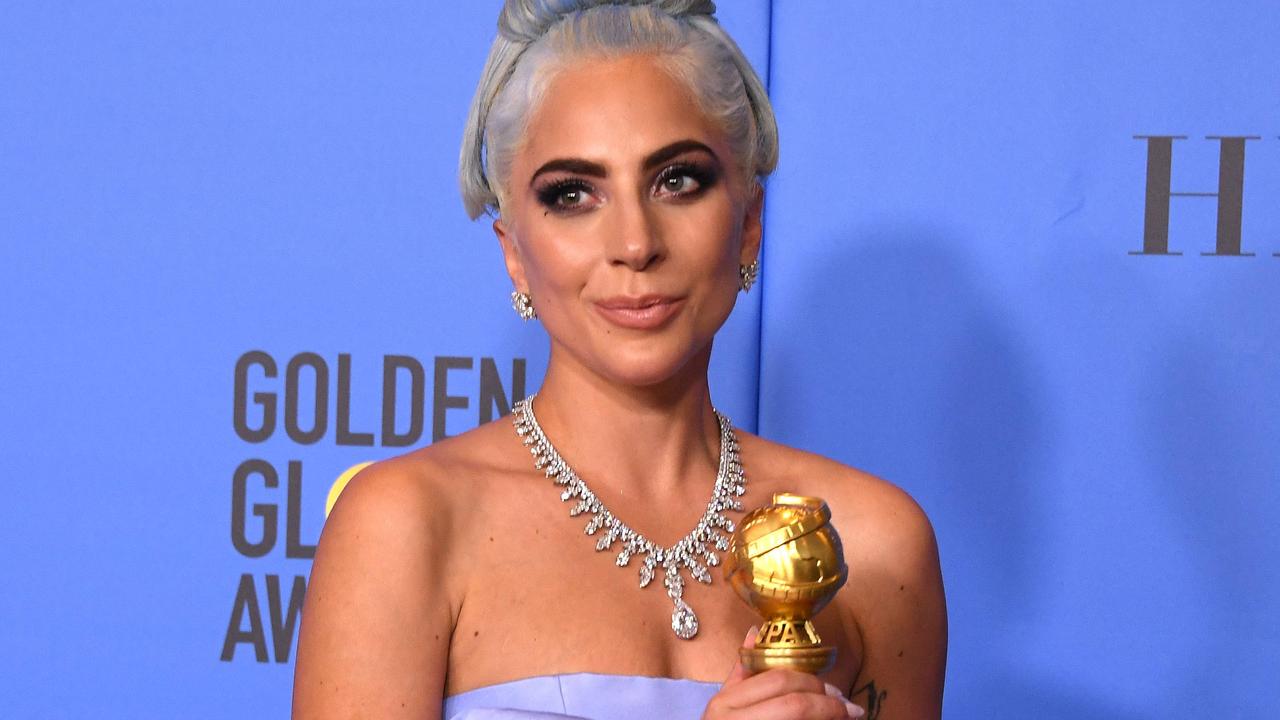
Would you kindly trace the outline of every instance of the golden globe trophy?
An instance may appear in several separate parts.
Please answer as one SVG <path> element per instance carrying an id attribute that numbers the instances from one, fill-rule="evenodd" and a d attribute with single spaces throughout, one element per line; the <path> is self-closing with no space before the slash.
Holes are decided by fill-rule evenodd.
<path id="1" fill-rule="evenodd" d="M 828 671 L 835 662 L 836 647 L 824 647 L 810 619 L 826 605 L 848 578 L 839 536 L 830 522 L 830 511 L 823 499 L 778 492 L 772 499 L 772 504 L 752 510 L 742 519 L 733 535 L 724 567 L 726 580 L 746 602 L 765 618 L 754 647 L 739 649 L 743 666 L 753 673 L 780 667 L 816 674 Z"/>

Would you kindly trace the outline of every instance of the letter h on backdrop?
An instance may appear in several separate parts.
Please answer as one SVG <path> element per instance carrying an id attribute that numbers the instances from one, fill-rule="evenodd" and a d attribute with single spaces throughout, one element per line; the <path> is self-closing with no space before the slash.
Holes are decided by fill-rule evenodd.
<path id="1" fill-rule="evenodd" d="M 1130 251 L 1130 255 L 1182 255 L 1169 249 L 1169 224 L 1171 199 L 1177 197 L 1217 197 L 1216 245 L 1214 251 L 1201 253 L 1205 256 L 1251 257 L 1255 254 L 1242 251 L 1241 236 L 1245 148 L 1246 141 L 1261 140 L 1260 136 L 1206 136 L 1206 139 L 1219 141 L 1219 175 L 1217 192 L 1173 191 L 1171 185 L 1173 140 L 1184 140 L 1187 136 L 1135 135 L 1134 139 L 1147 140 L 1147 162 L 1143 249 L 1139 251 Z"/>

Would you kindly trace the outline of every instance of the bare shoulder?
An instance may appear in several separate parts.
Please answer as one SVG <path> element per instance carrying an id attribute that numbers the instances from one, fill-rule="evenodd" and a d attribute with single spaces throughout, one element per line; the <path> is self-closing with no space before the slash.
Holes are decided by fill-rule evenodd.
<path id="1" fill-rule="evenodd" d="M 483 473 L 493 430 L 482 428 L 457 438 L 373 464 L 356 475 L 343 491 L 325 524 L 317 549 L 303 611 L 294 688 L 294 718 L 367 717 L 439 717 L 452 630 L 462 603 L 465 574 L 459 572 L 457 547 L 466 540 L 470 504 L 462 495 L 484 485 L 471 477 Z"/>
<path id="2" fill-rule="evenodd" d="M 833 522 L 842 539 L 849 578 L 834 603 L 856 627 L 863 653 L 855 682 L 849 690 L 852 699 L 869 711 L 869 717 L 940 717 L 947 639 L 946 609 L 938 551 L 933 528 L 923 509 L 910 495 L 887 480 L 830 459 L 744 434 L 743 458 L 749 478 L 757 478 L 767 492 L 790 491 L 822 497 L 831 508 Z"/>
<path id="3" fill-rule="evenodd" d="M 382 551 L 404 555 L 433 554 L 438 561 L 449 559 L 442 551 L 466 538 L 459 536 L 468 530 L 470 516 L 485 506 L 484 496 L 493 493 L 492 480 L 510 476 L 513 465 L 510 456 L 518 444 L 510 430 L 495 422 L 402 455 L 374 463 L 357 474 L 342 492 L 324 529 L 320 544 L 337 545 L 351 535 L 359 535 L 368 540 L 381 538 L 387 545 Z"/>
<path id="4" fill-rule="evenodd" d="M 450 544 L 455 524 L 457 485 L 448 480 L 458 473 L 456 454 L 436 445 L 377 462 L 359 472 L 344 488 L 325 524 L 317 551 L 316 566 L 324 570 L 329 564 L 327 555 L 346 555 L 366 551 L 377 554 L 387 564 L 400 564 L 447 549 Z"/>
<path id="5" fill-rule="evenodd" d="M 846 551 L 853 550 L 857 555 L 846 560 L 876 564 L 893 564 L 936 552 L 932 527 L 924 511 L 909 494 L 885 479 L 825 457 L 742 432 L 746 469 L 749 478 L 761 480 L 770 493 L 785 490 L 822 497 L 832 510 L 833 520 L 846 540 L 857 539 Z"/>

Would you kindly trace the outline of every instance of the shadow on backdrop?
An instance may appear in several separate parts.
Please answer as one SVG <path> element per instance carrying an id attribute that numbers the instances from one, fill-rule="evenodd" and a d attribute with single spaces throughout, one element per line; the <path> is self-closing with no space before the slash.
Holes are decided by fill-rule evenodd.
<path id="1" fill-rule="evenodd" d="M 896 225 L 855 228 L 825 243 L 828 253 L 799 272 L 804 290 L 796 301 L 768 298 L 788 310 L 766 319 L 766 353 L 770 323 L 782 323 L 803 352 L 771 352 L 765 368 L 762 428 L 783 439 L 787 426 L 805 429 L 788 440 L 884 477 L 910 492 L 929 514 L 939 539 L 951 626 L 947 698 L 966 698 L 966 705 L 947 702 L 947 718 L 1059 718 L 1100 717 L 1141 720 L 1148 716 L 1118 714 L 1103 698 L 1084 695 L 1067 678 L 1039 673 L 1006 653 L 1040 617 L 1037 594 L 1046 560 L 1041 552 L 1054 519 L 1051 495 L 1031 485 L 1046 463 L 1045 405 L 1031 353 L 1021 345 L 1005 307 L 957 248 L 972 247 L 970 240 L 937 228 Z M 787 380 L 815 376 L 797 363 L 824 362 L 833 367 L 820 388 L 795 386 Z M 845 318 L 837 327 L 817 327 L 813 318 Z M 971 704 L 976 697 L 991 700 L 979 706 Z"/>

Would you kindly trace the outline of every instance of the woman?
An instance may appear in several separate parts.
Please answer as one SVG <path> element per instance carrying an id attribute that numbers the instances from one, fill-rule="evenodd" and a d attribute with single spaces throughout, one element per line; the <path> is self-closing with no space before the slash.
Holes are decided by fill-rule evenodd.
<path id="1" fill-rule="evenodd" d="M 506 419 L 368 468 L 350 483 L 329 518 L 317 551 L 301 631 L 295 688 L 294 718 L 496 717 L 490 708 L 591 717 L 821 718 L 938 718 L 947 640 L 945 610 L 933 532 L 922 512 L 905 493 L 865 473 L 722 426 L 709 396 L 707 372 L 713 337 L 754 277 L 761 238 L 762 180 L 777 162 L 776 130 L 762 84 L 714 19 L 711 1 L 508 0 L 471 115 L 460 168 L 464 199 L 472 217 L 491 212 L 521 317 L 537 316 L 550 336 L 551 354 L 540 392 Z M 837 664 L 822 678 L 777 669 L 751 676 L 736 663 L 738 646 L 752 643 L 757 618 L 715 571 L 697 581 L 694 574 L 721 559 L 712 534 L 720 517 L 730 520 L 782 490 L 825 497 L 844 540 L 849 583 L 814 621 L 825 643 L 839 647 Z M 601 528 L 595 537 L 582 536 L 587 520 Z M 647 571 L 659 588 L 635 586 Z"/>

